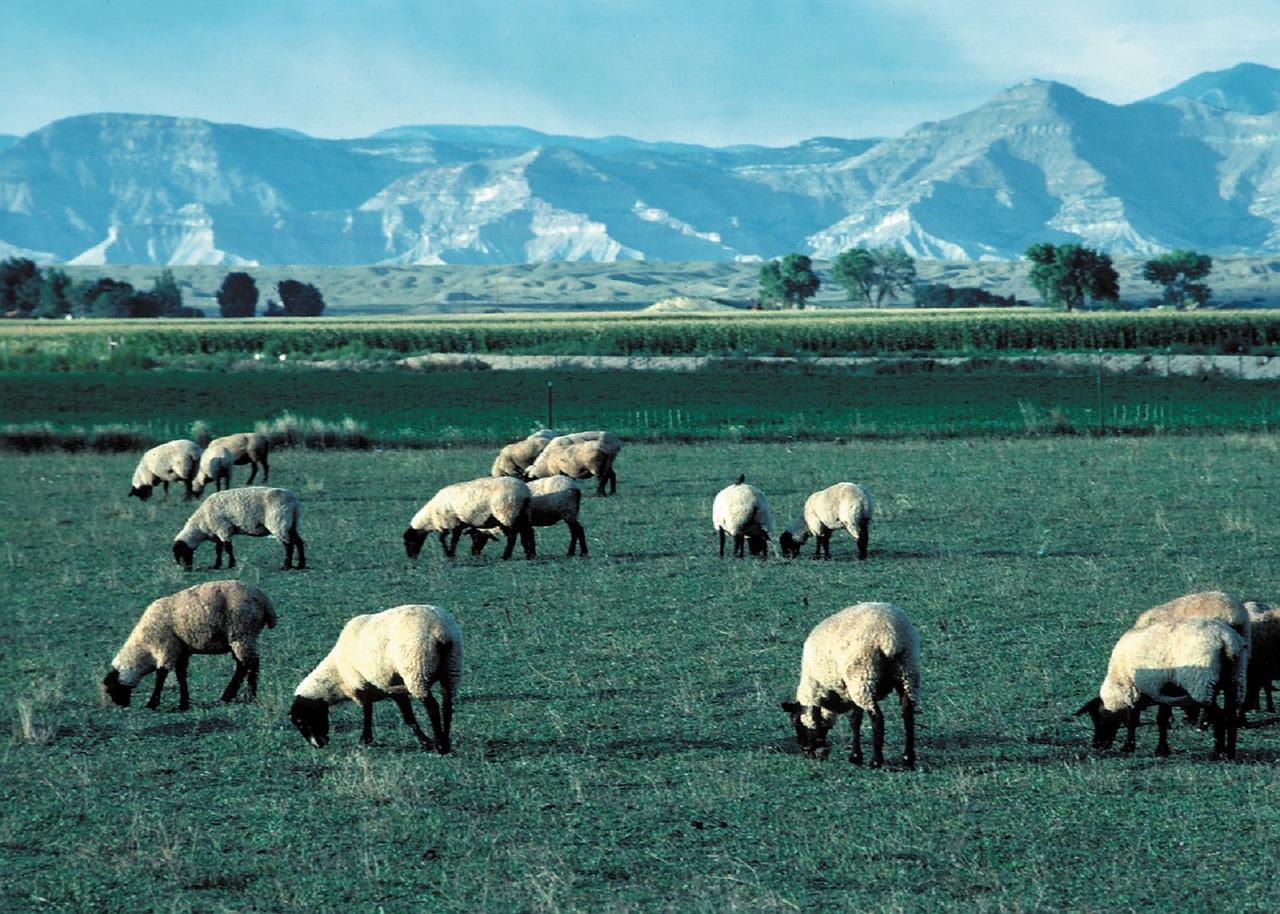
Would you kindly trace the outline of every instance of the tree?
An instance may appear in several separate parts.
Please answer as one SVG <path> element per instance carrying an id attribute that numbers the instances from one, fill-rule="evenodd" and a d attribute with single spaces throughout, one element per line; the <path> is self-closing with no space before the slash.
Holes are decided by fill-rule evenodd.
<path id="1" fill-rule="evenodd" d="M 1146 262 L 1143 269 L 1143 278 L 1150 283 L 1164 287 L 1162 303 L 1180 309 L 1202 307 L 1207 303 L 1212 293 L 1209 286 L 1200 282 L 1212 269 L 1212 257 L 1193 251 L 1180 249 L 1166 253 Z"/>
<path id="2" fill-rule="evenodd" d="M 254 317 L 259 294 L 254 278 L 243 272 L 232 272 L 226 276 L 216 295 L 222 317 L 227 318 Z"/>
<path id="3" fill-rule="evenodd" d="M 0 313 L 15 312 L 22 316 L 30 316 L 40 307 L 40 291 L 42 279 L 39 269 L 35 262 L 27 258 L 11 258 L 0 262 Z"/>
<path id="4" fill-rule="evenodd" d="M 182 298 L 181 292 L 171 270 L 165 268 L 161 273 L 153 278 L 153 287 L 149 295 L 155 299 L 159 306 L 161 316 L 178 316 L 183 313 Z"/>
<path id="5" fill-rule="evenodd" d="M 763 264 L 760 271 L 760 297 L 762 302 L 774 305 L 784 304 L 792 308 L 803 309 L 806 300 L 815 294 L 822 283 L 812 269 L 811 259 L 805 255 L 793 253 L 785 256 L 781 261 L 775 260 Z"/>
<path id="6" fill-rule="evenodd" d="M 1068 312 L 1084 306 L 1086 299 L 1117 304 L 1119 300 L 1119 278 L 1110 256 L 1076 244 L 1053 245 L 1039 242 L 1027 248 L 1025 255 L 1031 263 L 1030 282 L 1047 305 L 1064 307 Z"/>
<path id="7" fill-rule="evenodd" d="M 84 294 L 85 310 L 90 317 L 117 318 L 133 317 L 133 300 L 137 293 L 130 283 L 107 278 L 100 278 L 91 284 Z"/>
<path id="8" fill-rule="evenodd" d="M 833 278 L 843 288 L 851 301 L 864 301 L 867 305 L 881 306 L 886 298 L 895 299 L 912 291 L 916 281 L 916 269 L 914 261 L 906 252 L 892 245 L 886 245 L 870 251 L 862 248 L 852 248 L 840 253 L 832 263 Z"/>
<path id="9" fill-rule="evenodd" d="M 286 316 L 319 316 L 323 311 L 325 306 L 321 293 L 314 285 L 287 278 L 277 284 L 277 291 Z"/>
<path id="10" fill-rule="evenodd" d="M 49 268 L 44 275 L 40 290 L 40 305 L 38 314 L 43 317 L 51 318 L 69 316 L 72 312 L 72 282 L 68 274 L 55 268 Z"/>

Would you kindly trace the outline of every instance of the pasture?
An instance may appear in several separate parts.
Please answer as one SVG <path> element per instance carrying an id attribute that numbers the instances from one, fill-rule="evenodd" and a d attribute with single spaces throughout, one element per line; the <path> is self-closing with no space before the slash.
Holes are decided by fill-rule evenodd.
<path id="1" fill-rule="evenodd" d="M 1134 756 L 1089 750 L 1090 725 L 1071 714 L 1096 692 L 1113 642 L 1140 610 L 1187 591 L 1222 588 L 1249 598 L 1280 599 L 1278 443 L 1274 434 L 1195 437 L 907 440 L 806 443 L 629 444 L 618 460 L 618 495 L 583 499 L 590 558 L 566 558 L 567 529 L 539 530 L 537 560 L 500 562 L 497 549 L 447 562 L 433 539 L 412 562 L 399 540 L 411 514 L 441 485 L 487 472 L 493 449 L 338 452 L 291 449 L 273 454 L 271 479 L 302 498 L 309 570 L 279 572 L 283 549 L 274 540 L 237 538 L 238 569 L 214 573 L 209 543 L 184 575 L 168 548 L 192 507 L 177 497 L 141 503 L 125 497 L 136 455 L 0 454 L 0 553 L 6 633 L 0 651 L 8 732 L 0 747 L 0 904 L 5 911 L 758 911 L 1276 910 L 1280 897 L 1268 849 L 1276 845 L 1280 717 L 1253 713 L 1235 764 L 1209 762 L 1210 735 L 1176 727 L 1172 759 L 1156 760 L 1153 712 L 1146 712 Z M 847 763 L 848 725 L 840 721 L 829 761 L 804 760 L 778 702 L 794 695 L 802 641 L 813 624 L 844 605 L 869 598 L 898 602 L 922 629 L 924 682 L 917 771 L 856 769 Z M 333 743 L 319 752 L 303 742 L 286 717 L 294 686 L 328 650 L 347 617 L 411 601 L 446 606 L 463 624 L 467 670 L 454 720 L 454 755 L 424 755 L 390 703 L 377 707 L 374 748 L 358 750 L 359 713 L 353 704 L 335 707 Z M 155 597 L 232 573 L 260 586 L 276 601 L 281 625 L 263 634 L 259 702 L 220 705 L 230 657 L 192 659 L 192 711 L 179 714 L 172 677 L 158 711 L 100 705 L 98 683 L 140 612 Z M 794 560 L 720 560 L 710 522 L 711 497 L 741 472 L 770 495 L 776 537 L 810 492 L 842 478 L 863 482 L 878 500 L 869 560 L 859 563 L 847 534 L 832 539 L 832 561 Z M 885 753 L 901 754 L 901 720 L 890 702 Z"/>

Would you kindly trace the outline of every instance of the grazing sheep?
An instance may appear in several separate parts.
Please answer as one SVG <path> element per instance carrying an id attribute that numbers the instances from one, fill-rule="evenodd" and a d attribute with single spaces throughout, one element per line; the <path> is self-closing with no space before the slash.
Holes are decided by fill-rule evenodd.
<path id="1" fill-rule="evenodd" d="M 877 703 L 894 691 L 899 692 L 905 733 L 904 765 L 913 769 L 915 762 L 915 712 L 920 683 L 919 655 L 920 645 L 918 629 L 901 609 L 889 603 L 868 602 L 852 605 L 818 623 L 805 641 L 796 700 L 782 703 L 782 708 L 790 714 L 800 747 L 808 758 L 825 757 L 831 749 L 827 737 L 837 715 L 850 710 L 853 744 L 849 759 L 853 764 L 862 764 L 861 725 L 864 711 L 870 715 L 872 724 L 872 768 L 883 766 L 884 715 Z"/>
<path id="2" fill-rule="evenodd" d="M 712 514 L 713 526 L 719 533 L 720 557 L 724 557 L 727 537 L 733 537 L 733 557 L 744 557 L 744 545 L 749 547 L 752 556 L 767 557 L 771 518 L 767 496 L 755 486 L 745 484 L 745 476 L 740 476 L 735 484 L 722 489 L 713 499 Z"/>
<path id="3" fill-rule="evenodd" d="M 155 486 L 163 482 L 164 498 L 168 497 L 169 483 L 181 481 L 185 487 L 185 498 L 190 499 L 196 497 L 193 488 L 193 481 L 198 473 L 202 450 L 196 442 L 184 439 L 176 439 L 147 450 L 140 460 L 133 475 L 129 496 L 134 496 L 145 502 L 149 499 Z"/>
<path id="4" fill-rule="evenodd" d="M 332 650 L 298 686 L 290 712 L 292 722 L 307 741 L 321 749 L 329 742 L 329 706 L 349 699 L 362 709 L 363 723 L 360 746 L 372 745 L 372 704 L 386 697 L 394 701 L 425 752 L 434 749 L 443 755 L 449 753 L 453 701 L 463 675 L 462 634 L 457 622 L 444 610 L 430 605 L 402 605 L 379 613 L 356 616 L 345 624 Z M 417 698 L 426 707 L 435 742 L 422 731 L 413 713 L 411 698 Z M 442 702 L 437 702 L 430 689 L 439 682 Z"/>
<path id="5" fill-rule="evenodd" d="M 305 570 L 305 545 L 298 528 L 301 512 L 300 502 L 293 493 L 285 489 L 255 486 L 213 493 L 191 516 L 175 539 L 173 551 L 176 561 L 189 572 L 192 568 L 195 549 L 208 538 L 215 542 L 215 569 L 222 567 L 222 555 L 225 548 L 229 568 L 235 567 L 236 563 L 231 541 L 232 535 L 241 534 L 257 537 L 271 535 L 285 546 L 284 570 L 292 568 L 295 548 L 298 556 L 297 570 Z"/>
<path id="6" fill-rule="evenodd" d="M 1094 725 L 1093 749 L 1109 749 L 1122 723 L 1128 731 L 1121 752 L 1132 752 L 1135 747 L 1135 733 L 1142 709 L 1158 703 L 1157 721 L 1159 732 L 1156 756 L 1169 756 L 1168 732 L 1174 705 L 1201 710 L 1214 726 L 1214 758 L 1234 758 L 1238 720 L 1237 710 L 1247 694 L 1247 653 L 1243 639 L 1232 628 L 1217 619 L 1191 616 L 1170 621 L 1153 621 L 1124 633 L 1114 646 L 1100 693 L 1077 712 L 1077 716 L 1089 713 Z M 1224 692 L 1224 706 L 1220 710 L 1216 703 L 1216 692 Z"/>
<path id="7" fill-rule="evenodd" d="M 231 451 L 223 445 L 211 444 L 201 455 L 198 473 L 192 486 L 197 497 L 202 496 L 204 489 L 210 482 L 214 482 L 216 492 L 230 487 L 231 469 L 234 461 Z"/>
<path id="8" fill-rule="evenodd" d="M 534 558 L 536 550 L 530 519 L 531 494 L 527 483 L 511 477 L 486 477 L 450 485 L 438 491 L 413 517 L 402 538 L 409 558 L 416 558 L 429 534 L 437 531 L 446 557 L 453 558 L 459 537 L 469 528 L 484 529 L 497 527 L 507 540 L 502 559 L 509 559 L 514 549 L 515 537 L 519 535 L 527 558 Z"/>
<path id="9" fill-rule="evenodd" d="M 528 483 L 530 494 L 530 522 L 533 527 L 546 527 L 564 521 L 571 531 L 571 537 L 567 555 L 574 556 L 580 543 L 582 556 L 586 556 L 588 552 L 584 529 L 579 521 L 581 488 L 577 481 L 564 475 L 557 475 L 548 478 L 535 480 Z M 500 527 L 482 528 L 470 528 L 468 532 L 472 539 L 472 555 L 480 555 L 487 543 L 498 538 Z"/>
<path id="10" fill-rule="evenodd" d="M 525 473 L 526 481 L 561 474 L 580 480 L 595 477 L 598 483 L 596 495 L 600 496 L 616 493 L 616 473 L 612 466 L 622 447 L 622 441 L 615 435 L 606 431 L 589 431 L 560 436 L 550 441 Z"/>
<path id="11" fill-rule="evenodd" d="M 272 629 L 278 620 L 271 601 L 259 588 L 240 580 L 206 582 L 153 601 L 145 610 L 102 680 L 103 693 L 118 705 L 129 707 L 133 690 L 144 676 L 155 671 L 155 686 L 146 708 L 157 710 L 168 671 L 175 671 L 179 687 L 179 710 L 189 710 L 188 662 L 192 654 L 234 654 L 235 672 L 220 698 L 224 702 L 232 701 L 247 678 L 246 698 L 256 698 L 259 664 L 257 639 L 264 626 Z"/>
<path id="12" fill-rule="evenodd" d="M 523 440 L 506 445 L 499 452 L 491 469 L 491 476 L 510 476 L 523 479 L 524 473 L 535 461 L 549 442 L 558 436 L 558 432 L 548 429 L 543 429 L 528 436 Z"/>
<path id="13" fill-rule="evenodd" d="M 209 446 L 220 445 L 225 447 L 231 452 L 235 465 L 251 464 L 251 472 L 244 485 L 253 485 L 260 463 L 263 473 L 262 484 L 268 483 L 269 471 L 268 455 L 269 449 L 269 441 L 265 435 L 258 433 L 239 433 L 217 438 L 210 442 Z"/>
<path id="14" fill-rule="evenodd" d="M 869 542 L 869 529 L 874 509 L 873 501 L 869 493 L 861 486 L 848 482 L 841 482 L 813 494 L 806 500 L 803 511 L 784 531 L 779 538 L 779 547 L 784 557 L 798 557 L 802 546 L 812 534 L 817 537 L 815 556 L 830 559 L 830 541 L 833 531 L 842 528 L 847 529 L 857 543 L 858 559 L 866 559 Z"/>
<path id="15" fill-rule="evenodd" d="M 1280 609 L 1261 602 L 1249 601 L 1244 604 L 1250 618 L 1251 640 L 1248 667 L 1248 694 L 1245 709 L 1260 709 L 1259 693 L 1264 692 L 1266 696 L 1266 710 L 1274 713 L 1273 682 L 1280 677 Z"/>

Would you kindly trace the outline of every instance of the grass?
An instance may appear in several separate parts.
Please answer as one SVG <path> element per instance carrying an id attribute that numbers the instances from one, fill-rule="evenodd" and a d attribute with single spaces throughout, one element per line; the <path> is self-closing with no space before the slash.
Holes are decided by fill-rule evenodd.
<path id="1" fill-rule="evenodd" d="M 218 576 L 206 544 L 188 576 L 173 563 L 168 546 L 191 506 L 125 498 L 135 455 L 0 454 L 0 554 L 6 633 L 0 652 L 9 726 L 0 737 L 0 904 L 6 911 L 795 911 L 963 911 L 1192 909 L 1276 910 L 1280 897 L 1265 850 L 1280 838 L 1274 814 L 1280 717 L 1254 714 L 1235 764 L 1210 763 L 1208 735 L 1177 727 L 1170 760 L 1156 760 L 1150 713 L 1133 757 L 1089 751 L 1089 725 L 1071 715 L 1097 689 L 1112 643 L 1139 611 L 1182 592 L 1219 587 L 1262 600 L 1280 596 L 1278 442 L 1272 434 L 1189 437 L 896 440 L 688 445 L 631 443 L 618 459 L 619 494 L 583 503 L 591 557 L 569 560 L 563 527 L 539 533 L 539 559 L 443 558 L 434 541 L 411 563 L 398 541 L 410 515 L 440 485 L 486 472 L 491 448 L 350 452 L 280 450 L 270 479 L 302 497 L 309 570 L 278 572 L 283 550 L 273 540 L 238 540 L 239 574 L 275 599 L 282 622 L 264 636 L 260 701 L 223 707 L 216 699 L 232 668 L 227 656 L 192 661 L 193 710 L 179 714 L 171 682 L 159 712 L 100 706 L 97 683 L 143 607 L 153 598 Z M 860 599 L 893 599 L 922 628 L 924 687 L 917 772 L 856 770 L 842 760 L 846 724 L 827 763 L 799 757 L 779 702 L 793 694 L 804 635 L 826 614 Z M 389 703 L 375 714 L 376 747 L 359 751 L 356 708 L 336 707 L 334 741 L 322 752 L 306 745 L 286 720 L 291 693 L 352 615 L 411 601 L 449 607 L 465 628 L 467 671 L 455 720 L 455 755 L 423 755 Z M 769 494 L 779 530 L 810 492 L 843 477 L 864 483 L 878 500 L 870 559 L 857 562 L 851 537 L 833 539 L 833 561 L 720 561 L 709 517 L 712 495 L 742 472 Z M 888 753 L 901 750 L 900 719 L 888 711 Z"/>

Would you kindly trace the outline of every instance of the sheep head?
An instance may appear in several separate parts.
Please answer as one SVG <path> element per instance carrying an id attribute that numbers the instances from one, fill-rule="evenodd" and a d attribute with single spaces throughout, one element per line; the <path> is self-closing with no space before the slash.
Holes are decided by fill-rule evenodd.
<path id="1" fill-rule="evenodd" d="M 768 543 L 769 539 L 767 535 L 754 534 L 745 536 L 750 556 L 767 557 L 768 551 Z"/>
<path id="2" fill-rule="evenodd" d="M 104 698 L 108 698 L 115 704 L 122 707 L 130 707 L 133 688 L 121 683 L 119 671 L 112 668 L 104 678 L 102 682 L 102 691 Z"/>
<path id="3" fill-rule="evenodd" d="M 316 748 L 324 748 L 329 740 L 329 706 L 323 699 L 309 698 L 298 695 L 294 699 L 290 712 L 291 721 L 305 739 Z"/>
<path id="4" fill-rule="evenodd" d="M 784 531 L 779 538 L 778 543 L 780 552 L 784 558 L 795 558 L 799 557 L 802 543 L 788 531 Z"/>
<path id="5" fill-rule="evenodd" d="M 824 714 L 822 708 L 817 705 L 807 706 L 795 701 L 782 702 L 781 708 L 789 714 L 796 732 L 797 742 L 807 758 L 825 759 L 830 753 L 830 744 L 828 734 L 834 722 L 834 716 Z"/>
<path id="6" fill-rule="evenodd" d="M 1103 704 L 1101 697 L 1095 697 L 1076 712 L 1075 716 L 1089 715 L 1094 725 L 1094 736 L 1091 747 L 1097 750 L 1103 750 L 1110 749 L 1113 743 L 1125 716 L 1123 712 L 1107 710 Z"/>
<path id="7" fill-rule="evenodd" d="M 128 497 L 136 497 L 143 501 L 147 501 L 151 497 L 153 489 L 151 485 L 131 486 Z"/>
<path id="8" fill-rule="evenodd" d="M 174 542 L 173 547 L 173 554 L 177 563 L 184 568 L 184 570 L 189 572 L 193 569 L 194 549 L 185 542 L 179 540 Z"/>
<path id="9" fill-rule="evenodd" d="M 403 540 L 407 556 L 411 559 L 417 558 L 426 540 L 428 535 L 427 531 L 408 527 L 403 534 Z"/>

